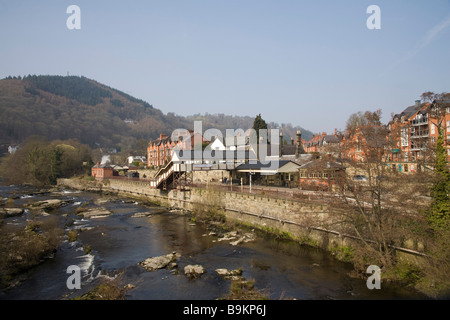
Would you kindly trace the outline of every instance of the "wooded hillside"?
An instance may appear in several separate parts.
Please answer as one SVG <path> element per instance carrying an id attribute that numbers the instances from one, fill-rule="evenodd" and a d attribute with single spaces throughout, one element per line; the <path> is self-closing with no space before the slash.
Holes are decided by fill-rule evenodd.
<path id="1" fill-rule="evenodd" d="M 160 133 L 170 134 L 176 128 L 193 129 L 193 120 L 203 120 L 203 130 L 214 127 L 220 130 L 225 134 L 225 129 L 251 128 L 254 118 L 249 116 L 235 116 L 220 114 L 195 115 L 187 117 L 179 116 L 170 112 L 166 114 L 144 101 L 85 77 L 69 76 L 39 76 L 31 75 L 24 77 L 10 77 L 0 80 L 0 143 L 3 147 L 0 153 L 5 153 L 5 146 L 22 143 L 27 138 L 34 135 L 42 136 L 50 140 L 57 140 L 76 139 L 85 144 L 94 147 L 123 149 L 133 145 L 140 139 L 150 140 L 158 137 Z M 272 123 L 270 127 L 282 127 L 286 139 L 291 131 L 294 137 L 297 127 Z M 308 138 L 312 133 L 302 129 L 303 138 Z"/>

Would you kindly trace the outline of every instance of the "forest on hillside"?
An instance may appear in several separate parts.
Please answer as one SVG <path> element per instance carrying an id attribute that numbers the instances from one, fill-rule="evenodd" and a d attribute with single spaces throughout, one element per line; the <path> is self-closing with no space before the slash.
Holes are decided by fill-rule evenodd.
<path id="1" fill-rule="evenodd" d="M 85 77 L 71 76 L 29 75 L 22 77 L 10 77 L 0 80 L 0 144 L 3 148 L 0 153 L 5 153 L 5 146 L 13 144 L 20 144 L 31 136 L 42 136 L 49 140 L 60 140 L 75 139 L 94 148 L 114 148 L 118 150 L 128 150 L 140 140 L 149 140 L 157 138 L 161 132 L 170 135 L 172 131 L 178 128 L 193 129 L 194 120 L 203 121 L 203 130 L 210 128 L 217 128 L 225 134 L 226 129 L 250 129 L 255 118 L 250 116 L 236 116 L 220 114 L 198 114 L 186 117 L 177 115 L 171 112 L 165 114 L 147 102 L 133 97 L 121 91 L 107 86 Z M 282 128 L 286 140 L 291 138 L 300 127 L 295 127 L 290 124 L 282 124 L 272 123 L 267 119 L 270 128 Z M 302 129 L 303 139 L 312 136 L 312 132 Z"/>

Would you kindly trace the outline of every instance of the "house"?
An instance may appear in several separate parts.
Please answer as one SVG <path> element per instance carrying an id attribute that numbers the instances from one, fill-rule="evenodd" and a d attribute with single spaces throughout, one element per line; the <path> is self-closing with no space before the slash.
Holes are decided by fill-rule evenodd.
<path id="1" fill-rule="evenodd" d="M 335 133 L 329 135 L 325 132 L 320 133 L 315 135 L 309 140 L 303 142 L 303 146 L 306 153 L 321 153 L 332 154 L 338 157 L 339 149 L 339 145 L 341 141 L 341 136 L 335 128 Z"/>
<path id="2" fill-rule="evenodd" d="M 9 146 L 8 149 L 8 153 L 10 154 L 14 154 L 19 148 L 19 146 Z"/>
<path id="3" fill-rule="evenodd" d="M 222 137 L 216 136 L 211 142 L 204 150 L 231 150 L 229 151 L 238 150 L 250 150 L 251 148 L 250 141 L 249 132 L 245 132 L 238 130 L 229 135 Z"/>
<path id="4" fill-rule="evenodd" d="M 149 167 L 153 166 L 158 167 L 163 166 L 170 162 L 172 157 L 174 149 L 183 150 L 189 150 L 194 149 L 194 145 L 196 141 L 200 141 L 202 145 L 208 143 L 199 133 L 195 133 L 191 130 L 187 131 L 185 136 L 180 136 L 177 141 L 172 140 L 172 138 L 164 134 L 160 134 L 159 139 L 154 140 L 150 141 L 149 145 L 147 149 L 147 164 Z"/>
<path id="5" fill-rule="evenodd" d="M 237 166 L 233 175 L 233 179 L 242 179 L 243 184 L 249 184 L 251 178 L 252 184 L 268 186 L 293 187 L 298 187 L 298 171 L 301 165 L 289 160 L 278 160 L 280 161 L 260 162 L 260 161 L 247 163 Z"/>
<path id="6" fill-rule="evenodd" d="M 345 167 L 342 163 L 323 158 L 321 159 L 315 159 L 299 167 L 299 184 L 302 189 L 322 190 L 333 191 L 339 178 L 344 176 L 345 172 Z"/>
<path id="7" fill-rule="evenodd" d="M 425 163 L 430 161 L 431 155 L 434 150 L 439 134 L 436 124 L 440 121 L 444 136 L 444 142 L 447 152 L 447 161 L 450 161 L 450 105 L 450 99 L 442 101 L 448 105 L 442 111 L 440 119 L 433 118 L 435 103 L 423 103 L 419 100 L 416 100 L 415 104 L 408 107 L 399 114 L 395 114 L 389 124 L 389 138 L 393 145 L 389 155 L 392 167 L 401 172 L 413 172 L 418 170 L 418 163 Z"/>
<path id="8" fill-rule="evenodd" d="M 100 162 L 97 162 L 97 164 L 91 168 L 91 174 L 96 180 L 100 180 L 114 176 L 114 171 L 113 166 L 105 164 L 101 164 Z"/>
<path id="9" fill-rule="evenodd" d="M 146 163 L 147 161 L 145 156 L 129 156 L 127 159 L 127 161 L 129 165 L 133 163 L 139 163 L 139 165 Z"/>
<path id="10" fill-rule="evenodd" d="M 174 150 L 172 158 L 172 162 L 175 164 L 188 165 L 188 168 L 199 168 L 203 165 L 207 165 L 211 168 L 222 168 L 225 170 L 231 170 L 241 164 L 251 161 L 256 162 L 257 158 L 255 153 L 250 150 L 208 150 Z"/>
<path id="11" fill-rule="evenodd" d="M 267 151 L 266 161 L 276 161 L 274 160 L 283 161 L 291 161 L 299 165 L 300 165 L 308 161 L 314 157 L 310 154 L 307 154 L 302 143 L 301 135 L 301 131 L 299 129 L 297 132 L 297 137 L 296 141 L 292 138 L 290 144 L 283 144 L 283 135 L 284 134 L 280 133 L 278 154 L 272 155 L 272 146 L 268 145 L 263 145 L 259 147 L 265 147 Z"/>

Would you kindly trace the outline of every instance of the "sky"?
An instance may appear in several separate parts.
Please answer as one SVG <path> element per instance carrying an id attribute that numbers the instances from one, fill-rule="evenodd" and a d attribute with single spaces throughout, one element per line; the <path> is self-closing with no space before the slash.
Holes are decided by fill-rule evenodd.
<path id="1" fill-rule="evenodd" d="M 105 1 L 101 0 L 58 0 L 48 1 L 0 0 L 0 77 L 34 74 L 85 76 L 148 102 L 166 114 L 170 112 L 180 115 L 215 113 L 254 117 L 260 113 L 265 122 L 290 123 L 315 132 L 330 132 L 343 129 L 349 116 L 354 112 L 382 109 L 384 123 L 389 121 L 392 113 L 398 113 L 414 103 L 424 91 L 450 92 L 450 0 L 370 0 L 306 0 L 158 0 Z M 73 12 L 66 9 L 73 4 L 80 8 L 80 29 L 68 29 L 67 20 L 72 21 Z M 381 29 L 368 29 L 367 20 L 378 22 Z M 379 17 L 367 8 L 375 4 L 380 10 Z"/>

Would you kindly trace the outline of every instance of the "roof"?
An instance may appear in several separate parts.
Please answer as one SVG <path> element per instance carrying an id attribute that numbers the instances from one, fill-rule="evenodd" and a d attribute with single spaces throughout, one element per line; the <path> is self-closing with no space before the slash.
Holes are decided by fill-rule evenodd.
<path id="1" fill-rule="evenodd" d="M 406 116 L 408 119 L 414 115 L 423 108 L 426 104 L 422 103 L 423 104 L 417 104 L 410 106 L 403 110 L 400 114 L 397 114 L 393 117 L 397 117 L 401 118 L 402 116 Z"/>
<path id="2" fill-rule="evenodd" d="M 276 162 L 277 161 L 270 161 L 262 163 L 263 162 L 258 161 L 255 163 L 246 163 L 236 167 L 236 170 L 257 170 L 268 169 L 272 167 Z M 292 161 L 284 160 L 280 160 L 282 161 L 278 161 L 278 168 L 283 166 L 287 164 Z"/>
<path id="3" fill-rule="evenodd" d="M 282 145 L 281 154 L 282 155 L 288 155 L 295 154 L 297 146 L 293 144 L 289 144 L 285 145 Z"/>
<path id="4" fill-rule="evenodd" d="M 242 172 L 259 172 L 268 174 L 285 173 L 297 173 L 300 166 L 292 161 L 288 160 L 273 160 L 275 161 L 261 162 L 260 161 L 247 163 L 238 166 L 235 170 Z"/>
<path id="5" fill-rule="evenodd" d="M 105 164 L 98 164 L 97 162 L 97 164 L 92 167 L 95 168 L 108 168 L 113 169 L 114 167 L 113 165 Z"/>
<path id="6" fill-rule="evenodd" d="M 188 161 L 189 160 L 194 160 L 198 161 L 207 160 L 243 160 L 257 160 L 256 154 L 252 151 L 248 150 L 195 150 L 174 150 L 174 156 L 180 160 Z"/>
<path id="7" fill-rule="evenodd" d="M 284 155 L 279 159 L 284 160 L 289 160 L 299 165 L 301 165 L 311 160 L 314 156 L 313 154 L 308 154 L 304 153 L 306 154 L 300 154 L 296 157 L 295 155 Z"/>
<path id="8" fill-rule="evenodd" d="M 341 169 L 345 168 L 341 163 L 334 161 L 322 159 L 317 159 L 308 162 L 300 167 L 300 169 L 314 170 L 335 169 Z"/>
<path id="9" fill-rule="evenodd" d="M 339 143 L 339 138 L 337 136 L 333 135 L 327 135 L 323 137 L 323 142 L 330 143 Z"/>

